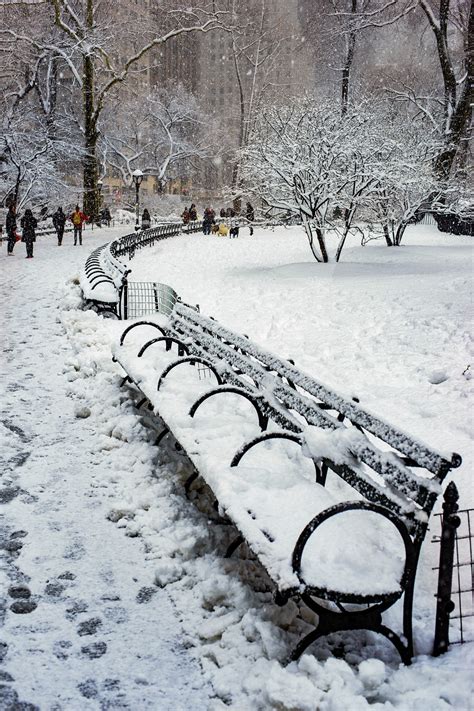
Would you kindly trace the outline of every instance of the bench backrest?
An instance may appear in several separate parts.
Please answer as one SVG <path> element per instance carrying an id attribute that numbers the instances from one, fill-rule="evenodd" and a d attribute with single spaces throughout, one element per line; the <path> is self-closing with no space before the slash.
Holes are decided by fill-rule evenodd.
<path id="1" fill-rule="evenodd" d="M 175 236 L 177 236 L 183 232 L 189 233 L 190 232 L 202 231 L 202 221 L 197 221 L 184 225 L 177 223 L 167 223 L 161 224 L 146 230 L 142 230 L 132 233 L 114 241 L 111 245 L 111 254 L 117 258 L 125 255 L 129 258 L 133 258 L 135 251 L 144 247 L 153 245 L 155 242 Z"/>
<path id="2" fill-rule="evenodd" d="M 385 506 L 402 518 L 415 539 L 424 537 L 430 513 L 441 490 L 440 484 L 450 469 L 459 466 L 461 459 L 456 453 L 448 459 L 438 452 L 362 408 L 356 401 L 348 400 L 312 377 L 298 370 L 291 362 L 281 359 L 256 345 L 244 336 L 235 333 L 181 303 L 177 303 L 170 317 L 171 333 L 182 340 L 186 339 L 187 348 L 191 353 L 219 362 L 219 371 L 225 380 L 250 390 L 257 396 L 263 411 L 284 428 L 301 433 L 307 424 L 331 430 L 346 427 L 342 420 L 350 422 L 365 435 L 351 445 L 351 451 L 363 467 L 352 467 L 327 461 L 327 465 L 368 500 Z"/>

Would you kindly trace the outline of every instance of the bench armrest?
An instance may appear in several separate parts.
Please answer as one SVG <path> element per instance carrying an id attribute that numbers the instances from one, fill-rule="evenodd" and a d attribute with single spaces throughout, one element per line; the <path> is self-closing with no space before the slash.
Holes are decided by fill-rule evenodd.
<path id="1" fill-rule="evenodd" d="M 292 568 L 301 583 L 306 586 L 301 569 L 303 552 L 308 541 L 319 526 L 332 517 L 351 510 L 364 510 L 384 516 L 394 525 L 403 541 L 405 550 L 405 561 L 403 573 L 400 582 L 400 586 L 403 591 L 415 574 L 418 557 L 418 552 L 403 521 L 387 508 L 367 501 L 358 501 L 356 502 L 343 502 L 330 507 L 316 515 L 306 526 L 301 533 L 296 543 L 292 557 Z"/>

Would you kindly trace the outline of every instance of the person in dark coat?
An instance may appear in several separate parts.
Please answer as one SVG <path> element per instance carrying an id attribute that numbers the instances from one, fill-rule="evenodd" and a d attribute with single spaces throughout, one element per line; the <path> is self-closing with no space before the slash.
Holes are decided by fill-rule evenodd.
<path id="1" fill-rule="evenodd" d="M 105 221 L 107 225 L 107 227 L 110 227 L 112 217 L 111 219 L 111 216 L 110 209 L 107 207 L 106 207 L 103 212 Z"/>
<path id="2" fill-rule="evenodd" d="M 204 210 L 203 221 L 203 233 L 208 236 L 211 232 L 212 225 L 215 221 L 215 213 L 213 209 L 208 207 Z"/>
<path id="3" fill-rule="evenodd" d="M 149 229 L 151 226 L 151 219 L 149 211 L 145 208 L 142 215 L 142 219 L 141 224 L 142 230 Z"/>
<path id="4" fill-rule="evenodd" d="M 36 235 L 35 231 L 37 226 L 37 220 L 33 215 L 31 209 L 26 209 L 24 215 L 21 219 L 22 235 L 22 240 L 26 245 L 27 258 L 33 258 L 33 244 L 36 240 Z"/>
<path id="5" fill-rule="evenodd" d="M 193 204 L 195 203 L 191 204 L 189 211 L 189 217 L 190 221 L 196 221 L 197 219 L 197 212 L 195 204 Z"/>
<path id="6" fill-rule="evenodd" d="M 58 246 L 61 246 L 64 233 L 65 224 L 67 219 L 61 207 L 58 207 L 57 211 L 53 214 L 52 219 L 57 235 L 58 242 Z"/>
<path id="7" fill-rule="evenodd" d="M 190 220 L 190 216 L 188 208 L 186 207 L 181 215 L 183 222 L 184 225 L 188 224 Z"/>
<path id="8" fill-rule="evenodd" d="M 254 208 L 253 207 L 250 202 L 247 202 L 246 207 L 246 218 L 249 223 L 250 233 L 250 235 L 253 235 L 253 226 L 252 224 L 255 218 Z"/>
<path id="9" fill-rule="evenodd" d="M 15 205 L 11 204 L 9 208 L 7 213 L 6 220 L 7 246 L 7 256 L 13 256 L 13 251 L 16 239 L 16 229 L 17 225 L 16 218 L 16 210 Z"/>

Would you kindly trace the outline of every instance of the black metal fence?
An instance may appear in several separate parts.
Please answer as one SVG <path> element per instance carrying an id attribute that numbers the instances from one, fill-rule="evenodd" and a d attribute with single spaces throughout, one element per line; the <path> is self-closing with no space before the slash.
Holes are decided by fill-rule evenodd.
<path id="1" fill-rule="evenodd" d="M 440 546 L 439 565 L 433 569 L 438 571 L 437 606 L 435 636 L 433 654 L 436 656 L 446 651 L 450 644 L 474 641 L 474 618 L 473 595 L 474 589 L 473 578 L 474 574 L 473 541 L 474 509 L 459 509 L 458 503 L 459 497 L 456 485 L 452 481 L 446 489 L 444 496 L 443 513 L 436 514 L 440 522 L 440 534 L 434 536 L 432 541 Z"/>

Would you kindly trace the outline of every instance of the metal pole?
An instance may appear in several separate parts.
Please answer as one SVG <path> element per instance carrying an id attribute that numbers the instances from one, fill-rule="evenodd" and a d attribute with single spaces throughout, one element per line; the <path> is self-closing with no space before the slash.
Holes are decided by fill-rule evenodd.
<path id="1" fill-rule="evenodd" d="M 139 185 L 138 180 L 135 181 L 136 195 L 136 219 L 135 230 L 138 231 L 139 229 Z"/>
<path id="2" fill-rule="evenodd" d="M 456 530 L 460 524 L 460 518 L 456 514 L 459 508 L 458 504 L 459 494 L 454 482 L 450 482 L 445 491 L 444 496 L 442 526 L 440 546 L 439 570 L 437 596 L 436 621 L 433 656 L 438 656 L 447 651 L 449 644 L 449 620 L 450 614 L 456 606 L 451 599 L 452 581 Z"/>

